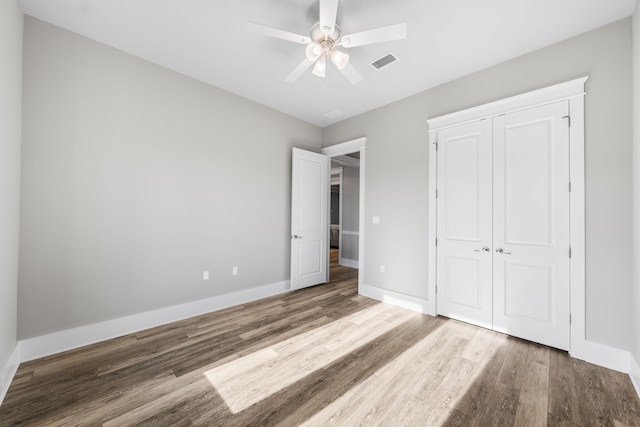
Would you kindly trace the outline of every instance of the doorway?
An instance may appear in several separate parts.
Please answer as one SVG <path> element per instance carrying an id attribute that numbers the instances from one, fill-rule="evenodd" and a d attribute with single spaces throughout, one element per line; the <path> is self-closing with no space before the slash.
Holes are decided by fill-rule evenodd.
<path id="1" fill-rule="evenodd" d="M 334 188 L 338 191 L 337 206 L 332 201 L 331 206 L 329 230 L 330 235 L 327 260 L 331 260 L 331 251 L 337 249 L 337 264 L 343 266 L 359 269 L 363 265 L 364 251 L 364 220 L 365 160 L 366 137 L 338 144 L 322 149 L 322 153 L 329 156 L 331 163 L 330 198 L 335 199 L 331 194 Z M 359 292 L 362 282 L 362 271 L 359 271 L 358 278 Z M 331 248 L 331 243 L 337 243 L 337 248 Z"/>
<path id="2" fill-rule="evenodd" d="M 358 162 L 360 167 L 355 173 L 359 181 L 354 185 L 358 189 L 357 206 L 364 206 L 364 192 L 365 186 L 364 177 L 365 151 L 366 137 L 325 148 L 319 153 L 296 148 L 292 149 L 291 235 L 290 288 L 293 290 L 329 282 L 330 258 L 329 232 L 330 220 L 330 160 L 345 155 L 349 162 Z M 363 264 L 364 225 L 363 216 L 363 209 L 358 209 L 356 214 L 358 231 L 351 231 L 350 235 L 357 237 L 357 255 L 356 268 Z M 358 275 L 358 292 L 362 291 L 362 275 Z"/>
<path id="3" fill-rule="evenodd" d="M 330 192 L 331 196 L 330 207 L 330 224 L 329 228 L 330 234 L 330 248 L 337 252 L 336 260 L 339 265 L 358 269 L 359 237 L 359 167 L 360 163 L 359 152 L 338 156 L 331 158 L 331 183 Z"/>
<path id="4" fill-rule="evenodd" d="M 340 247 L 340 231 L 342 207 L 342 185 L 343 171 L 341 167 L 336 167 L 332 164 L 331 172 L 330 193 L 330 212 L 329 216 L 330 220 L 329 233 L 330 231 L 329 242 L 329 246 L 336 254 L 336 264 Z"/>

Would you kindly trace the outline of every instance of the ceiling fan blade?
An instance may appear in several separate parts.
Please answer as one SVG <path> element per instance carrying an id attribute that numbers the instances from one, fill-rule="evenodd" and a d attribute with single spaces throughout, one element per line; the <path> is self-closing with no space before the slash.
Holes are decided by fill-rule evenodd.
<path id="1" fill-rule="evenodd" d="M 319 19 L 320 29 L 323 34 L 328 35 L 334 33 L 336 24 L 337 14 L 338 0 L 319 0 Z"/>
<path id="2" fill-rule="evenodd" d="M 310 60 L 306 58 L 283 80 L 288 83 L 292 83 L 299 79 L 315 62 Z"/>
<path id="3" fill-rule="evenodd" d="M 247 22 L 246 26 L 248 31 L 250 31 L 267 36 L 285 40 L 301 44 L 307 44 L 311 43 L 311 39 L 309 37 L 293 33 L 279 29 L 256 23 L 252 22 Z"/>
<path id="4" fill-rule="evenodd" d="M 402 24 L 397 24 L 351 34 L 343 36 L 340 43 L 346 48 L 356 47 L 359 46 L 384 42 L 403 39 L 407 37 L 407 23 L 400 23 Z"/>
<path id="5" fill-rule="evenodd" d="M 354 85 L 358 83 L 363 80 L 363 76 L 355 69 L 351 63 L 349 63 L 341 70 L 340 70 L 345 77 L 349 80 L 352 85 Z"/>

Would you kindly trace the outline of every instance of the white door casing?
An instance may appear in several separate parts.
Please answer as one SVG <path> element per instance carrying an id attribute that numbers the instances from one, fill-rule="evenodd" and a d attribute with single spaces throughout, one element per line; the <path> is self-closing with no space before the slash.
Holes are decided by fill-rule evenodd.
<path id="1" fill-rule="evenodd" d="M 437 217 L 438 254 L 437 259 L 437 308 L 439 314 L 487 328 L 492 328 L 492 258 L 491 254 L 492 228 L 492 158 L 491 123 L 489 119 L 442 130 L 438 135 L 437 178 L 438 182 Z"/>
<path id="2" fill-rule="evenodd" d="M 570 334 L 569 305 L 569 217 L 569 110 L 568 101 L 561 102 L 500 116 L 493 119 L 494 184 L 493 235 L 494 330 L 565 350 L 569 349 Z"/>
<path id="3" fill-rule="evenodd" d="M 298 289 L 327 282 L 328 262 L 327 254 L 328 250 L 329 170 L 329 161 L 326 155 L 311 152 L 304 150 L 293 148 L 292 152 L 291 237 L 291 289 Z"/>

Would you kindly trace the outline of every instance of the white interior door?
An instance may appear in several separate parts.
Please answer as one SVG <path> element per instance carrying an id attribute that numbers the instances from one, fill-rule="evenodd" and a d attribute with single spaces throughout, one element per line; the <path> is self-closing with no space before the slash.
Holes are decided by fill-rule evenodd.
<path id="1" fill-rule="evenodd" d="M 291 237 L 291 289 L 297 289 L 327 282 L 328 263 L 327 259 L 328 247 L 328 213 L 329 163 L 328 156 L 299 149 L 293 148 L 292 154 Z"/>
<path id="2" fill-rule="evenodd" d="M 495 117 L 494 122 L 494 225 L 493 230 L 494 250 L 494 329 L 498 331 L 565 350 L 569 349 L 569 166 L 569 142 L 568 101 Z"/>
<path id="3" fill-rule="evenodd" d="M 568 100 L 442 130 L 437 133 L 437 313 L 519 337 L 562 349 L 568 349 L 570 340 L 569 301 L 570 284 L 569 271 L 569 143 Z"/>
<path id="4" fill-rule="evenodd" d="M 489 119 L 443 130 L 438 132 L 437 179 L 438 183 L 437 208 L 437 313 L 449 317 L 488 328 L 492 328 L 492 254 L 491 250 L 492 234 L 492 128 Z"/>

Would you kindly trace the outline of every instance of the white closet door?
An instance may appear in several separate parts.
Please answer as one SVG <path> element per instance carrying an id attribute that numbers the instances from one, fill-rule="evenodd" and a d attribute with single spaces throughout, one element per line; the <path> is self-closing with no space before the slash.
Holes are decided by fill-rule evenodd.
<path id="1" fill-rule="evenodd" d="M 569 122 L 564 117 L 568 115 L 568 101 L 548 105 L 496 117 L 493 121 L 494 177 L 493 200 L 493 245 L 494 307 L 493 326 L 494 330 L 561 349 L 569 348 Z"/>
<path id="2" fill-rule="evenodd" d="M 443 130 L 438 132 L 438 154 L 437 245 L 437 312 L 442 315 L 488 328 L 492 328 L 492 254 L 491 250 L 492 230 L 492 131 L 490 119 Z"/>

